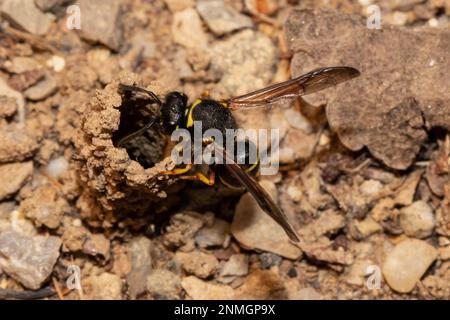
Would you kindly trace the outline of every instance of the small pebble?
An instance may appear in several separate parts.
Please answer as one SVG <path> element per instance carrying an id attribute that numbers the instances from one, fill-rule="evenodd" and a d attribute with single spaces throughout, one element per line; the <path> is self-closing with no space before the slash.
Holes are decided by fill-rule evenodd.
<path id="1" fill-rule="evenodd" d="M 44 11 L 48 11 L 56 7 L 68 2 L 67 0 L 35 0 L 36 5 L 42 10 Z"/>
<path id="2" fill-rule="evenodd" d="M 149 293 L 153 295 L 157 299 L 165 299 L 170 300 L 179 299 L 179 294 L 181 290 L 181 282 L 179 276 L 172 272 L 168 270 L 164 269 L 154 269 L 147 278 L 147 289 Z"/>
<path id="3" fill-rule="evenodd" d="M 19 116 L 25 105 L 25 101 L 23 95 L 19 92 L 11 88 L 4 79 L 0 77 L 0 96 L 4 96 L 8 97 L 13 98 L 15 99 L 17 104 L 17 108 L 19 111 Z"/>
<path id="4" fill-rule="evenodd" d="M 106 1 L 102 0 L 79 0 L 77 4 L 79 5 L 82 15 L 81 32 L 81 36 L 86 39 L 92 41 L 99 42 L 114 50 L 119 50 L 122 40 L 121 17 L 123 13 L 121 9 L 121 0 L 110 0 Z"/>
<path id="5" fill-rule="evenodd" d="M 200 278 L 205 279 L 214 274 L 218 270 L 219 264 L 217 258 L 213 255 L 198 251 L 189 252 L 187 253 L 178 251 L 175 256 L 176 260 L 177 260 L 182 264 L 183 268 L 187 273 L 192 274 Z"/>
<path id="6" fill-rule="evenodd" d="M 424 201 L 417 201 L 409 206 L 402 208 L 400 212 L 400 224 L 405 234 L 411 237 L 418 238 L 426 238 L 432 234 L 435 226 L 435 219 L 432 208 Z"/>
<path id="7" fill-rule="evenodd" d="M 229 223 L 221 219 L 216 218 L 211 226 L 205 226 L 196 234 L 195 239 L 196 242 L 199 247 L 204 248 L 218 246 L 228 247 L 227 246 L 230 240 L 230 235 L 229 233 L 230 227 Z"/>
<path id="8" fill-rule="evenodd" d="M 42 100 L 48 97 L 54 93 L 55 93 L 58 87 L 56 80 L 52 77 L 51 76 L 47 76 L 42 80 L 38 82 L 38 83 L 27 89 L 24 93 L 25 97 L 29 99 L 30 100 L 37 101 Z"/>
<path id="9" fill-rule="evenodd" d="M 243 254 L 236 254 L 231 256 L 229 260 L 224 264 L 220 272 L 221 277 L 222 276 L 243 276 L 248 274 L 248 256 Z"/>
<path id="10" fill-rule="evenodd" d="M 82 279 L 82 287 L 85 292 L 88 299 L 97 300 L 120 300 L 122 297 L 122 290 L 123 284 L 121 278 L 117 275 L 105 272 L 97 276 L 91 276 L 85 279 Z"/>
<path id="11" fill-rule="evenodd" d="M 82 226 L 82 223 L 78 223 L 76 222 L 71 224 L 73 225 L 65 226 L 64 231 L 62 236 L 63 246 L 62 248 L 63 252 L 77 252 L 82 250 L 84 243 L 92 234 L 86 228 Z"/>
<path id="12" fill-rule="evenodd" d="M 10 228 L 14 231 L 27 236 L 32 237 L 37 236 L 38 232 L 33 223 L 23 215 L 23 213 L 18 210 L 13 210 L 10 214 L 10 222 L 8 228 L 9 229 Z"/>
<path id="13" fill-rule="evenodd" d="M 200 17 L 197 12 L 193 8 L 189 8 L 182 11 L 176 12 L 173 17 L 172 28 L 172 33 L 174 42 L 179 44 L 187 48 L 203 48 L 207 46 L 208 39 L 206 34 L 203 29 L 202 24 Z"/>
<path id="14" fill-rule="evenodd" d="M 45 168 L 46 173 L 53 178 L 57 179 L 67 171 L 69 167 L 69 164 L 66 158 L 61 156 L 50 161 Z"/>
<path id="15" fill-rule="evenodd" d="M 133 240 L 130 244 L 130 249 L 132 261 L 132 270 L 127 276 L 128 290 L 130 297 L 135 298 L 140 294 L 144 292 L 146 288 L 147 284 L 147 278 L 152 270 L 152 261 L 151 252 L 152 243 L 148 238 L 144 237 L 140 237 Z"/>
<path id="16" fill-rule="evenodd" d="M 367 271 L 369 270 L 370 266 L 374 265 L 374 261 L 367 259 L 362 259 L 354 262 L 349 268 L 348 272 L 346 273 L 344 281 L 348 284 L 352 286 L 359 287 L 365 286 L 367 283 Z"/>
<path id="17" fill-rule="evenodd" d="M 440 260 L 445 261 L 450 260 L 450 246 L 446 246 L 446 247 L 439 248 L 439 256 Z"/>
<path id="18" fill-rule="evenodd" d="M 108 261 L 110 256 L 110 242 L 104 235 L 99 233 L 100 234 L 93 234 L 89 236 L 86 240 L 83 245 L 82 252 L 88 255 L 95 256 L 101 255 L 100 256 L 105 260 L 103 261 Z"/>
<path id="19" fill-rule="evenodd" d="M 234 290 L 230 286 L 217 284 L 201 280 L 194 276 L 189 276 L 182 279 L 181 285 L 186 292 L 188 296 L 195 300 L 229 300 L 234 299 Z"/>
<path id="20" fill-rule="evenodd" d="M 17 109 L 17 102 L 15 98 L 4 96 L 0 96 L 0 118 L 6 118 L 10 117 L 16 113 Z"/>
<path id="21" fill-rule="evenodd" d="M 302 130 L 306 133 L 311 133 L 313 129 L 311 124 L 309 120 L 298 111 L 292 108 L 291 108 L 284 110 L 284 115 L 289 124 L 294 128 Z"/>
<path id="22" fill-rule="evenodd" d="M 361 194 L 370 199 L 375 196 L 383 189 L 383 185 L 380 181 L 371 179 L 363 182 L 360 186 L 360 188 Z"/>
<path id="23" fill-rule="evenodd" d="M 46 281 L 52 272 L 55 264 L 60 254 L 59 249 L 61 245 L 61 241 L 58 237 L 50 236 L 37 236 L 31 237 L 23 235 L 13 231 L 5 231 L 0 233 L 0 268 L 11 277 L 15 279 L 29 289 L 36 290 L 40 288 L 42 284 Z"/>
<path id="24" fill-rule="evenodd" d="M 0 141 L 3 143 L 0 143 L 0 163 L 5 162 L 13 162 L 22 161 L 31 157 L 35 153 L 39 146 L 38 141 L 37 143 L 36 138 L 29 135 L 19 128 L 11 128 L 7 127 L 6 130 L 0 130 Z"/>
<path id="25" fill-rule="evenodd" d="M 0 175 L 2 182 L 0 185 L 0 201 L 1 201 L 10 197 L 20 190 L 30 177 L 33 173 L 33 164 L 30 160 L 30 162 L 18 163 L 12 163 L 8 164 L 0 165 Z"/>
<path id="26" fill-rule="evenodd" d="M 273 266 L 278 265 L 281 263 L 282 259 L 281 257 L 275 254 L 269 253 L 263 253 L 259 255 L 259 258 L 261 262 L 261 268 L 264 269 L 268 269 L 272 267 Z"/>
<path id="27" fill-rule="evenodd" d="M 280 256 L 295 260 L 301 256 L 302 252 L 298 247 L 291 243 L 284 230 L 260 208 L 256 201 L 250 194 L 244 194 L 241 198 L 236 208 L 236 212 L 231 227 L 231 231 L 233 235 L 244 247 L 249 248 L 257 249 L 274 253 Z M 275 185 L 269 181 L 265 180 L 260 183 L 269 193 L 275 201 L 277 197 Z"/>
<path id="28" fill-rule="evenodd" d="M 34 0 L 4 0 L 0 7 L 0 10 L 6 18 L 26 31 L 32 34 L 38 35 L 42 35 L 46 34 L 49 30 L 53 20 L 52 16 L 44 13 L 37 8 Z"/>
<path id="29" fill-rule="evenodd" d="M 423 275 L 438 256 L 437 250 L 426 242 L 421 240 L 413 239 L 406 239 L 396 245 L 392 251 L 387 256 L 382 266 L 382 272 L 389 286 L 394 290 L 401 293 L 411 292 Z"/>
<path id="30" fill-rule="evenodd" d="M 193 8 L 195 5 L 195 0 L 164 0 L 164 1 L 167 5 L 170 11 L 174 12 L 178 11 L 182 11 L 189 8 Z"/>
<path id="31" fill-rule="evenodd" d="M 69 212 L 69 205 L 63 197 L 59 195 L 56 188 L 49 186 L 43 186 L 33 191 L 32 195 L 21 202 L 20 207 L 20 211 L 24 213 L 26 217 L 33 221 L 38 228 L 43 225 L 51 229 L 55 229 L 59 227 L 62 218 L 65 212 Z"/>
<path id="32" fill-rule="evenodd" d="M 211 93 L 226 96 L 233 96 L 250 92 L 261 88 L 267 85 L 273 76 L 273 69 L 277 62 L 277 48 L 269 37 L 261 33 L 248 29 L 244 29 L 220 41 L 216 41 L 212 46 L 211 69 L 221 73 L 220 82 L 215 86 L 218 88 Z M 255 122 L 255 118 L 258 118 L 266 113 L 259 112 L 248 112 L 248 120 Z M 262 126 L 252 126 L 248 128 L 266 128 L 268 118 L 266 116 L 265 120 L 254 125 L 264 125 Z"/>
<path id="33" fill-rule="evenodd" d="M 314 288 L 310 287 L 308 287 L 300 289 L 297 295 L 298 300 L 321 300 L 322 298 L 320 294 Z"/>
<path id="34" fill-rule="evenodd" d="M 253 25 L 251 18 L 238 12 L 231 7 L 225 4 L 224 0 L 198 0 L 196 7 L 197 10 L 213 33 L 220 36 L 230 32 L 248 27 L 252 27 Z"/>
<path id="35" fill-rule="evenodd" d="M 365 238 L 377 232 L 379 232 L 383 230 L 382 226 L 378 223 L 372 218 L 368 217 L 362 220 L 354 219 L 353 219 L 351 224 L 350 225 L 350 226 L 355 228 L 350 228 L 350 233 L 355 239 L 360 240 Z"/>
<path id="36" fill-rule="evenodd" d="M 284 282 L 277 273 L 267 270 L 255 270 L 248 276 L 244 279 L 244 283 L 240 287 L 236 289 L 235 297 L 236 299 L 257 300 L 268 300 L 287 299 L 287 294 L 286 290 L 284 286 Z"/>
<path id="37" fill-rule="evenodd" d="M 64 58 L 60 56 L 55 56 L 57 55 L 53 56 L 46 62 L 47 66 L 52 68 L 55 72 L 61 72 L 65 67 L 65 65 L 66 63 Z"/>
<path id="38" fill-rule="evenodd" d="M 11 60 L 4 63 L 4 66 L 7 71 L 11 73 L 19 74 L 36 70 L 42 68 L 42 65 L 34 59 L 29 57 L 13 57 Z"/>

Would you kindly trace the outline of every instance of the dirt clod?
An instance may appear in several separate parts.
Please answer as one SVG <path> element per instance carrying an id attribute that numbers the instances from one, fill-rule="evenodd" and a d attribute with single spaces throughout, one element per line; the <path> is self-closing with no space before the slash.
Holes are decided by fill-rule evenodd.
<path id="1" fill-rule="evenodd" d="M 33 173 L 33 162 L 26 162 L 24 163 L 16 163 L 6 164 L 0 165 L 0 176 L 2 176 L 5 182 L 0 185 L 0 201 L 8 198 L 15 194 L 27 181 Z"/>
<path id="2" fill-rule="evenodd" d="M 48 279 L 59 256 L 59 249 L 61 245 L 61 240 L 57 237 L 52 236 L 48 237 L 41 236 L 29 237 L 13 231 L 3 231 L 0 235 L 0 266 L 2 270 L 10 276 L 18 281 L 26 287 L 35 290 L 40 288 L 44 281 Z"/>

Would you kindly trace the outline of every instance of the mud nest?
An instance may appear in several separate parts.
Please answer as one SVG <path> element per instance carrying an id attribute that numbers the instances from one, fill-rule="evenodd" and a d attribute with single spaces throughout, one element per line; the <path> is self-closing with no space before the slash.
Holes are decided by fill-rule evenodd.
<path id="1" fill-rule="evenodd" d="M 164 199 L 169 198 L 165 203 L 170 206 L 170 189 L 176 179 L 161 173 L 172 166 L 170 157 L 164 157 L 164 148 L 166 144 L 166 138 L 158 132 L 157 128 L 150 128 L 146 133 L 129 141 L 119 148 L 117 144 L 120 139 L 140 128 L 160 111 L 151 105 L 145 97 L 127 93 L 120 93 L 119 84 L 133 85 L 139 83 L 139 79 L 133 74 L 124 74 L 101 90 L 97 91 L 94 98 L 86 106 L 81 128 L 76 143 L 81 182 L 85 187 L 78 202 L 78 206 L 83 208 L 84 218 L 91 226 L 108 228 L 116 224 L 121 227 L 130 226 L 139 227 L 148 223 L 157 213 L 166 209 L 167 205 L 161 206 L 154 205 Z"/>

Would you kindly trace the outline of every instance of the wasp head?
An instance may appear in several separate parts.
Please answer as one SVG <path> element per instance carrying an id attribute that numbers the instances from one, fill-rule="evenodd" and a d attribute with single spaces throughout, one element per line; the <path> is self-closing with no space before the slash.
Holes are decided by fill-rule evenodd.
<path id="1" fill-rule="evenodd" d="M 164 103 L 161 108 L 161 113 L 162 125 L 164 133 L 169 134 L 173 132 L 178 126 L 181 127 L 184 125 L 185 111 L 187 106 L 187 102 L 188 98 L 185 94 L 178 92 L 172 92 L 167 95 Z"/>

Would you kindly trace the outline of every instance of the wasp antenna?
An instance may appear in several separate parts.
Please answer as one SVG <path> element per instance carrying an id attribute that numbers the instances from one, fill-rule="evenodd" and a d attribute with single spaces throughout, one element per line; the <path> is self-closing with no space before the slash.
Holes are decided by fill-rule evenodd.
<path id="1" fill-rule="evenodd" d="M 144 93 L 150 96 L 153 102 L 154 102 L 160 106 L 162 105 L 162 102 L 161 101 L 155 93 L 151 91 L 137 86 L 133 86 L 129 85 L 119 84 L 119 88 L 121 91 L 130 92 L 137 92 Z"/>
<path id="2" fill-rule="evenodd" d="M 148 122 L 145 126 L 138 130 L 130 134 L 129 134 L 118 141 L 120 142 L 117 143 L 117 147 L 122 147 L 123 145 L 136 137 L 141 135 L 154 125 L 158 118 L 155 118 Z"/>

